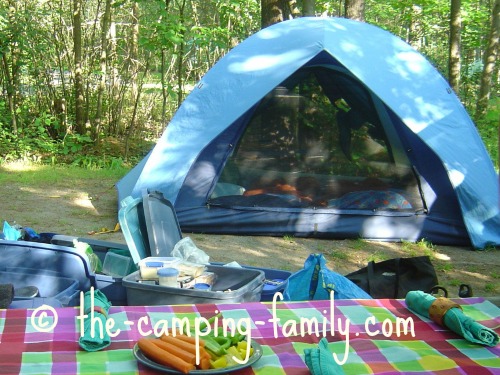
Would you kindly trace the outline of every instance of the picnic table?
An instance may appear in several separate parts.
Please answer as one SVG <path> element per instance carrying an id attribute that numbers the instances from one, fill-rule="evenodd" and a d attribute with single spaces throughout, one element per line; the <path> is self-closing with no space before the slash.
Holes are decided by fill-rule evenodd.
<path id="1" fill-rule="evenodd" d="M 310 374 L 304 362 L 304 349 L 317 347 L 321 338 L 326 337 L 329 342 L 328 347 L 346 374 L 406 373 L 451 374 L 500 374 L 500 344 L 493 347 L 473 344 L 424 317 L 415 314 L 408 310 L 404 300 L 388 300 L 327 300 L 296 302 L 254 302 L 250 303 L 144 306 L 111 306 L 107 318 L 114 323 L 110 326 L 111 344 L 100 351 L 84 351 L 79 345 L 81 312 L 79 307 L 0 310 L 0 374 L 159 374 L 157 370 L 137 361 L 133 354 L 133 348 L 139 338 L 151 334 L 163 324 L 185 318 L 189 323 L 200 317 L 210 318 L 220 311 L 224 319 L 242 322 L 251 340 L 257 342 L 262 350 L 262 357 L 249 367 L 239 370 L 237 374 Z M 464 312 L 488 328 L 500 333 L 500 309 L 490 302 L 481 298 L 454 299 L 462 307 Z"/>

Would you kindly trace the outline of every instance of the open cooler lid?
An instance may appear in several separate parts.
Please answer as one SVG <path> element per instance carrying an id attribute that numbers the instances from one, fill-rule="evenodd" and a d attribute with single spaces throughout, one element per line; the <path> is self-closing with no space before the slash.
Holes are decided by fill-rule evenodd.
<path id="1" fill-rule="evenodd" d="M 140 260 L 150 256 L 151 254 L 149 244 L 147 238 L 147 229 L 144 214 L 142 198 L 133 198 L 129 196 L 121 201 L 121 207 L 118 213 L 118 219 L 125 239 L 133 260 L 135 264 L 139 264 Z"/>
<path id="2" fill-rule="evenodd" d="M 149 192 L 143 195 L 143 207 L 151 256 L 164 257 L 170 256 L 175 246 L 182 238 L 182 234 L 174 208 L 170 201 L 164 197 L 161 192 L 153 191 L 155 192 Z"/>
<path id="3" fill-rule="evenodd" d="M 31 242 L 27 241 L 16 241 L 0 240 L 0 271 L 9 271 L 18 270 L 28 271 L 32 274 L 49 275 L 63 277 L 77 281 L 79 285 L 79 289 L 83 291 L 89 290 L 91 286 L 95 286 L 95 276 L 91 271 L 87 257 L 81 254 L 74 248 L 49 244 Z"/>

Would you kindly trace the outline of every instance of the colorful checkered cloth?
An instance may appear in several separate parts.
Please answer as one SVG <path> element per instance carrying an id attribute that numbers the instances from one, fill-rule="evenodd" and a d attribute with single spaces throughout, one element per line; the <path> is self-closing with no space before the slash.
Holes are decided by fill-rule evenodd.
<path id="1" fill-rule="evenodd" d="M 412 313 L 407 309 L 403 300 L 325 300 L 319 301 L 278 303 L 273 310 L 273 303 L 216 304 L 137 307 L 111 307 L 108 318 L 113 320 L 111 346 L 96 352 L 84 352 L 78 345 L 80 325 L 78 308 L 63 308 L 45 312 L 29 309 L 0 310 L 0 374 L 154 374 L 159 373 L 137 362 L 131 351 L 137 340 L 156 326 L 184 318 L 192 324 L 198 316 L 209 318 L 219 310 L 227 321 L 250 323 L 251 338 L 262 345 L 264 355 L 252 367 L 242 370 L 238 374 L 276 375 L 281 374 L 310 374 L 304 362 L 304 349 L 316 347 L 321 337 L 326 336 L 329 342 L 328 347 L 341 365 L 346 374 L 385 374 L 408 373 L 451 374 L 500 374 L 500 345 L 489 347 L 472 344 L 433 322 Z M 486 326 L 500 333 L 500 309 L 489 302 L 478 298 L 456 300 L 462 306 L 464 313 Z M 280 320 L 273 325 L 273 317 Z M 413 326 L 407 325 L 412 320 Z"/>

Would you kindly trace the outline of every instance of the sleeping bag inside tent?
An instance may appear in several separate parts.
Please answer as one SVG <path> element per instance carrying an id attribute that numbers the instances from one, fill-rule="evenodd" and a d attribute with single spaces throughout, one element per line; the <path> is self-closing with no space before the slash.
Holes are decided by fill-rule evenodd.
<path id="1" fill-rule="evenodd" d="M 434 243 L 475 246 L 500 245 L 500 224 L 497 174 L 471 119 L 445 80 L 424 57 L 398 38 L 375 26 L 341 18 L 300 18 L 274 25 L 260 31 L 239 44 L 209 70 L 179 108 L 156 145 L 146 158 L 117 184 L 119 201 L 128 195 L 139 196 L 146 190 L 162 192 L 174 205 L 181 228 L 186 232 L 222 233 L 231 234 L 310 236 L 332 238 L 359 238 L 394 241 L 426 239 Z"/>

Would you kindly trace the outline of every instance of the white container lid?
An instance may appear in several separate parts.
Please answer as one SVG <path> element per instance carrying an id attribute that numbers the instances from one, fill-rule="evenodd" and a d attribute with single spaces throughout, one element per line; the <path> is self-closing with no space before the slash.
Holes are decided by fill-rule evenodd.
<path id="1" fill-rule="evenodd" d="M 157 272 L 157 275 L 160 277 L 174 277 L 178 276 L 179 272 L 179 270 L 175 268 L 165 267 L 167 268 L 159 268 Z"/>

